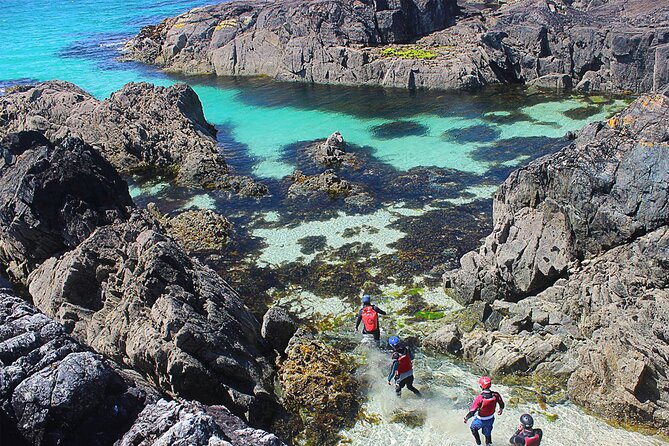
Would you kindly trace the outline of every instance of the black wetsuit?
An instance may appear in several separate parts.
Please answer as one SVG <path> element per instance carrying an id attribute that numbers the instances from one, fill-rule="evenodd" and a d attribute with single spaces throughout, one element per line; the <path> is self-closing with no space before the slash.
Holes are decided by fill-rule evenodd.
<path id="1" fill-rule="evenodd" d="M 372 334 L 375 341 L 380 341 L 380 326 L 377 320 L 377 326 L 376 330 L 369 332 L 366 329 L 363 323 L 363 329 L 362 334 Z M 360 324 L 362 320 L 362 314 L 364 307 L 371 304 L 365 304 L 361 310 L 359 311 L 356 323 L 356 329 L 358 329 Z M 374 310 L 375 310 L 377 314 L 382 315 L 386 315 L 386 312 L 380 309 L 375 305 L 371 305 Z"/>

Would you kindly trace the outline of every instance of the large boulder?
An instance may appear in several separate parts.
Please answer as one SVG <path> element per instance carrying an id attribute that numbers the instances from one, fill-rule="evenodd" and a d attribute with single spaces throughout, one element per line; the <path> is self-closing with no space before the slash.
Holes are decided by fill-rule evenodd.
<path id="1" fill-rule="evenodd" d="M 664 149 L 669 139 L 669 125 L 666 117 L 669 110 L 669 97 L 659 95 L 642 97 L 609 121 L 594 123 L 585 127 L 570 145 L 556 153 L 539 159 L 513 172 L 497 191 L 493 205 L 494 228 L 481 248 L 462 257 L 461 269 L 446 273 L 445 280 L 462 302 L 468 303 L 478 299 L 490 302 L 496 299 L 515 300 L 544 289 L 566 274 L 571 266 L 656 229 L 669 221 L 669 160 Z"/>
<path id="2" fill-rule="evenodd" d="M 146 404 L 157 400 L 158 394 L 139 378 L 121 370 L 98 354 L 92 353 L 68 335 L 63 327 L 5 288 L 0 293 L 0 410 L 3 416 L 18 429 L 18 433 L 27 444 L 40 445 L 69 444 L 110 445 L 123 435 Z M 9 439 L 3 430 L 0 436 Z"/>
<path id="3" fill-rule="evenodd" d="M 25 150 L 0 169 L 0 209 L 7 210 L 11 231 L 4 226 L 0 232 L 0 246 L 13 246 L 2 253 L 7 264 L 22 264 L 29 277 L 23 281 L 39 309 L 63 324 L 74 336 L 100 353 L 144 374 L 166 393 L 212 404 L 224 404 L 235 413 L 255 423 L 261 423 L 273 414 L 272 368 L 273 354 L 260 336 L 260 325 L 238 296 L 218 274 L 188 256 L 155 219 L 145 212 L 131 208 L 119 210 L 109 191 L 118 192 L 119 198 L 128 197 L 127 187 L 104 159 L 79 140 L 69 140 L 55 148 L 32 134 L 36 142 L 25 145 Z M 34 248 L 43 242 L 44 254 Z M 72 182 L 87 187 L 71 187 Z M 48 194 L 32 193 L 48 189 Z M 71 236 L 65 244 L 64 235 Z"/>
<path id="4" fill-rule="evenodd" d="M 284 354 L 291 339 L 299 327 L 296 322 L 285 308 L 275 305 L 268 310 L 264 315 L 261 329 L 261 333 L 264 339 L 278 352 Z"/>
<path id="5" fill-rule="evenodd" d="M 51 81 L 31 86 L 22 86 L 0 98 L 0 136 L 23 130 L 35 130 L 44 133 L 47 138 L 57 143 L 68 137 L 79 137 L 94 147 L 123 174 L 144 170 L 165 171 L 176 174 L 177 182 L 184 185 L 228 189 L 252 195 L 267 193 L 264 186 L 252 187 L 253 181 L 245 177 L 238 177 L 231 174 L 217 145 L 215 128 L 205 120 L 198 96 L 189 86 L 182 84 L 169 87 L 156 86 L 146 83 L 129 83 L 106 99 L 99 101 L 75 85 L 61 81 Z"/>
<path id="6" fill-rule="evenodd" d="M 112 166 L 90 147 L 75 139 L 68 139 L 54 147 L 44 136 L 36 132 L 22 132 L 7 138 L 0 145 L 3 157 L 0 161 L 0 259 L 8 268 L 10 274 L 20 280 L 24 280 L 28 273 L 45 260 L 75 247 L 98 227 L 127 216 L 127 206 L 133 205 L 125 182 L 121 179 Z"/>

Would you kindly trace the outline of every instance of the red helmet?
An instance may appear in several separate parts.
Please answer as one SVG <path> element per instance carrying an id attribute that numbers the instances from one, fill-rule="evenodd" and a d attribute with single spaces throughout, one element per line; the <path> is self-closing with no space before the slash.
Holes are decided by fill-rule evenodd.
<path id="1" fill-rule="evenodd" d="M 491 386 L 491 378 L 487 376 L 484 376 L 479 379 L 479 384 L 482 389 L 489 389 Z"/>

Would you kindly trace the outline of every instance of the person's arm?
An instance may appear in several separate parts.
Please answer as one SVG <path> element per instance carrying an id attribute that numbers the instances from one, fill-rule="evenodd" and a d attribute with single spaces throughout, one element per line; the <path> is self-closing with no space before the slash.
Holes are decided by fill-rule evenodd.
<path id="1" fill-rule="evenodd" d="M 355 331 L 357 332 L 359 328 L 359 326 L 362 320 L 362 310 L 360 310 L 358 314 L 355 327 Z"/>
<path id="2" fill-rule="evenodd" d="M 467 423 L 468 420 L 474 416 L 480 407 L 482 400 L 482 399 L 481 395 L 478 395 L 474 400 L 469 412 L 468 412 L 464 418 L 464 422 Z"/>
<path id="3" fill-rule="evenodd" d="M 398 362 L 397 360 L 393 360 L 393 362 L 391 366 L 390 372 L 387 379 L 389 385 L 392 379 L 395 375 L 398 367 Z"/>
<path id="4" fill-rule="evenodd" d="M 496 393 L 497 401 L 497 402 L 499 406 L 498 415 L 502 415 L 503 411 L 505 407 L 505 404 L 502 397 L 499 393 Z"/>
<path id="5" fill-rule="evenodd" d="M 377 313 L 381 315 L 387 315 L 387 313 L 379 308 L 375 305 L 374 304 L 374 308 Z"/>
<path id="6" fill-rule="evenodd" d="M 534 429 L 535 433 L 539 435 L 539 440 L 541 441 L 543 437 L 543 431 L 540 429 Z"/>
<path id="7" fill-rule="evenodd" d="M 409 355 L 410 358 L 413 362 L 414 358 L 414 354 L 413 351 L 409 348 L 407 346 L 407 348 Z"/>

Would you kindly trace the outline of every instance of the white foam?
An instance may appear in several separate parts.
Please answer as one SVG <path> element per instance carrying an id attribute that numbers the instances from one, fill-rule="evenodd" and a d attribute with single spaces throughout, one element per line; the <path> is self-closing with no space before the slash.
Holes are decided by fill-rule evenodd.
<path id="1" fill-rule="evenodd" d="M 379 423 L 358 422 L 353 428 L 343 431 L 343 435 L 351 446 L 377 444 L 403 446 L 458 446 L 475 444 L 468 428 L 462 421 L 475 394 L 478 376 L 445 360 L 438 360 L 417 354 L 414 364 L 416 380 L 415 385 L 426 397 L 419 399 L 405 389 L 400 400 L 395 396 L 393 386 L 388 386 L 386 380 L 390 362 L 388 354 L 383 354 L 375 349 L 362 346 L 357 349 L 367 360 L 367 365 L 360 370 L 360 377 L 370 383 L 367 400 L 363 405 L 366 413 L 379 415 Z M 585 414 L 572 404 L 548 405 L 547 412 L 558 416 L 556 421 L 549 422 L 537 404 L 524 404 L 516 407 L 508 407 L 502 415 L 497 417 L 493 434 L 493 444 L 506 444 L 518 425 L 519 416 L 523 413 L 531 413 L 535 418 L 536 426 L 544 430 L 544 444 L 555 446 L 570 446 L 592 442 L 596 444 L 611 446 L 626 446 L 630 445 L 649 446 L 668 445 L 660 439 L 612 427 L 593 417 Z M 424 414 L 425 420 L 422 426 L 413 428 L 401 423 L 391 421 L 393 416 L 399 412 Z M 504 396 L 508 397 L 510 388 L 502 386 L 493 386 Z"/>

